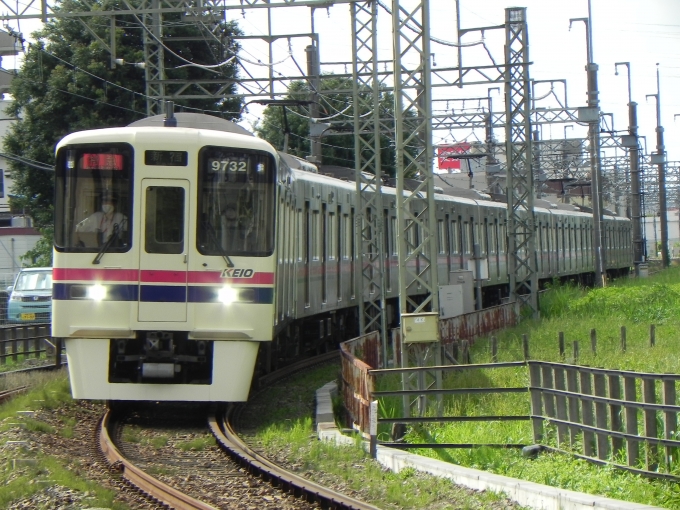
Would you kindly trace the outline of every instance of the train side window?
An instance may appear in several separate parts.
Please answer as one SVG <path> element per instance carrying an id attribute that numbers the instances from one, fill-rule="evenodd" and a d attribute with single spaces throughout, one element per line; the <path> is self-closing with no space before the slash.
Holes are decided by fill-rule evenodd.
<path id="1" fill-rule="evenodd" d="M 469 222 L 464 222 L 464 237 L 463 239 L 464 243 L 463 247 L 463 251 L 466 255 L 471 253 L 472 246 L 472 240 L 473 242 L 472 236 L 473 236 L 472 232 L 472 228 Z"/>
<path id="2" fill-rule="evenodd" d="M 352 241 L 351 239 L 352 231 L 348 214 L 343 214 L 343 232 L 344 236 L 343 249 L 343 259 L 348 261 L 351 257 L 351 251 Z"/>
<path id="3" fill-rule="evenodd" d="M 320 257 L 320 245 L 321 241 L 320 236 L 320 223 L 319 212 L 320 211 L 316 210 L 312 212 L 312 225 L 311 229 L 312 243 L 312 260 L 318 261 Z"/>
<path id="4" fill-rule="evenodd" d="M 392 239 L 394 232 L 392 229 L 392 224 L 388 209 L 384 209 L 383 216 L 384 214 L 384 224 L 383 222 L 384 233 L 385 266 L 385 279 L 386 289 L 389 293 L 392 289 L 391 282 L 391 277 L 392 273 L 390 261 L 390 256 L 392 252 Z"/>
<path id="5" fill-rule="evenodd" d="M 184 251 L 184 244 L 185 190 L 180 187 L 158 186 L 151 186 L 146 189 L 145 245 L 146 253 L 179 254 Z"/>
<path id="6" fill-rule="evenodd" d="M 310 202 L 305 200 L 304 223 L 305 223 L 304 230 L 304 262 L 306 267 L 304 269 L 304 297 L 305 307 L 310 307 L 310 275 L 309 264 L 311 260 L 311 245 L 312 241 L 311 236 L 311 217 Z"/>
<path id="7" fill-rule="evenodd" d="M 342 228 L 342 211 L 340 206 L 338 206 L 336 217 L 336 245 L 335 250 L 337 279 L 337 300 L 338 302 L 342 301 L 342 284 L 343 280 L 342 275 L 342 268 L 341 264 L 342 256 L 341 249 L 343 237 Z"/>
<path id="8" fill-rule="evenodd" d="M 297 262 L 304 262 L 305 246 L 305 216 L 300 208 L 296 211 L 297 229 L 298 234 L 297 237 Z"/>
<path id="9" fill-rule="evenodd" d="M 436 221 L 438 221 L 438 250 L 439 254 L 446 254 L 446 243 L 445 224 L 444 220 L 440 219 Z"/>
<path id="10" fill-rule="evenodd" d="M 481 256 L 488 255 L 488 221 L 485 217 L 483 227 L 483 233 L 481 241 L 482 246 L 481 247 Z"/>
<path id="11" fill-rule="evenodd" d="M 328 252 L 329 256 L 328 257 L 329 260 L 336 260 L 336 249 L 337 251 L 336 241 L 337 241 L 335 229 L 336 229 L 335 214 L 334 212 L 329 212 L 328 215 L 328 233 L 327 231 L 329 247 Z"/>
<path id="12" fill-rule="evenodd" d="M 460 241 L 459 230 L 459 226 L 457 221 L 453 219 L 451 228 L 452 230 L 452 252 L 456 254 L 460 254 L 460 250 L 459 245 Z"/>
<path id="13" fill-rule="evenodd" d="M 354 256 L 356 248 L 355 243 L 355 212 L 354 208 L 351 208 L 349 227 L 349 235 L 350 257 L 351 262 L 350 283 L 350 298 L 355 300 L 356 294 L 356 265 L 354 261 Z"/>

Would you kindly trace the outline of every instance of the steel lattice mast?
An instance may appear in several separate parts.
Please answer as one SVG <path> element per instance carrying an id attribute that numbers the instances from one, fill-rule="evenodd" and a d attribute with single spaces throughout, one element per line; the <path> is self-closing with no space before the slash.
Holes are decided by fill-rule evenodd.
<path id="1" fill-rule="evenodd" d="M 147 115 L 151 116 L 163 113 L 163 100 L 166 96 L 165 92 L 164 51 L 162 40 L 162 15 L 158 12 L 160 0 L 143 0 L 141 8 L 149 8 L 154 12 L 145 12 L 141 18 L 144 28 L 143 32 L 145 67 L 145 76 L 147 103 Z"/>
<path id="2" fill-rule="evenodd" d="M 422 366 L 441 365 L 441 345 L 435 334 L 430 342 L 407 343 L 404 338 L 404 313 L 439 312 L 436 224 L 434 197 L 431 92 L 431 66 L 429 0 L 393 0 L 392 18 L 393 22 L 395 124 L 397 189 L 397 223 L 399 274 L 399 291 L 402 328 L 402 366 Z M 432 386 L 441 387 L 441 370 L 402 377 L 405 389 L 426 389 Z M 403 404 L 406 412 L 415 411 L 422 415 L 427 407 L 426 397 L 422 395 L 411 403 L 406 396 Z M 422 180 L 413 191 L 405 189 L 404 182 L 407 175 L 416 175 Z M 408 292 L 416 292 L 422 299 L 415 300 Z"/>
<path id="3" fill-rule="evenodd" d="M 531 164 L 531 111 L 528 44 L 528 32 L 526 18 L 526 8 L 507 8 L 506 13 L 506 46 L 505 50 L 506 72 L 505 84 L 506 106 L 506 132 L 508 219 L 509 267 L 510 293 L 517 301 L 530 306 L 534 315 L 538 315 L 538 278 L 536 269 L 535 240 L 534 196 L 533 174 Z"/>
<path id="4" fill-rule="evenodd" d="M 380 85 L 377 73 L 377 2 L 371 1 L 364 3 L 353 3 L 350 8 L 352 19 L 352 39 L 354 126 L 356 192 L 357 201 L 356 214 L 356 245 L 360 251 L 358 259 L 360 266 L 357 276 L 361 281 L 357 283 L 360 323 L 360 335 L 377 329 L 381 332 L 383 363 L 387 360 L 386 288 L 385 267 L 385 252 L 384 223 L 381 186 L 382 182 L 380 107 Z"/>

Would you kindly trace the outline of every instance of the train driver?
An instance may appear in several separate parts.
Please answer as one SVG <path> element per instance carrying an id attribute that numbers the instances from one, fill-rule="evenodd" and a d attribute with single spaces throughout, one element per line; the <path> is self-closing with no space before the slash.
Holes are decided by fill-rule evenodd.
<path id="1" fill-rule="evenodd" d="M 126 216 L 120 212 L 116 211 L 116 207 L 118 202 L 118 195 L 109 191 L 104 191 L 101 198 L 101 211 L 95 212 L 76 225 L 76 232 L 79 237 L 81 245 L 86 246 L 91 245 L 86 240 L 89 234 L 96 234 L 96 244 L 100 245 L 106 242 L 111 236 L 117 228 L 121 240 L 122 238 L 122 232 L 127 230 L 127 226 L 128 222 Z M 86 235 L 80 235 L 81 233 Z"/>

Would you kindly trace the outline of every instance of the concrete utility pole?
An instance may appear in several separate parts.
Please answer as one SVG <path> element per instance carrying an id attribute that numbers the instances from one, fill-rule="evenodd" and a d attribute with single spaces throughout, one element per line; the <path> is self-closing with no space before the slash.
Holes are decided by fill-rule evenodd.
<path id="1" fill-rule="evenodd" d="M 588 106 L 583 119 L 589 123 L 590 158 L 591 164 L 591 203 L 593 214 L 593 237 L 595 286 L 604 286 L 606 275 L 605 247 L 602 232 L 602 213 L 600 155 L 599 112 L 599 95 L 597 79 L 598 65 L 593 62 L 591 4 L 588 0 L 588 18 L 570 19 L 570 26 L 575 21 L 584 21 L 586 29 L 587 49 L 587 64 L 586 68 L 588 79 Z"/>
<path id="2" fill-rule="evenodd" d="M 305 50 L 307 54 L 307 72 L 310 89 L 310 133 L 314 133 L 313 124 L 319 117 L 319 102 L 320 76 L 320 67 L 318 46 L 314 44 L 307 46 Z M 311 163 L 320 164 L 322 160 L 321 139 L 320 134 L 310 134 L 310 149 L 311 155 L 307 158 Z"/>
<path id="3" fill-rule="evenodd" d="M 636 276 L 639 276 L 639 265 L 644 262 L 644 234 L 642 228 L 642 206 L 641 183 L 639 163 L 639 148 L 637 130 L 637 103 L 632 102 L 630 62 L 620 62 L 615 64 L 615 74 L 618 74 L 618 66 L 622 65 L 627 67 L 628 89 L 629 125 L 628 129 L 629 133 L 629 139 L 623 141 L 622 145 L 629 149 L 631 194 L 631 214 L 635 272 Z"/>
<path id="4" fill-rule="evenodd" d="M 656 107 L 657 125 L 656 129 L 657 137 L 657 152 L 651 156 L 651 160 L 652 164 L 657 164 L 658 170 L 659 202 L 660 225 L 661 247 L 662 267 L 669 267 L 668 234 L 667 212 L 666 193 L 666 168 L 664 139 L 663 135 L 664 129 L 661 125 L 660 92 L 660 84 L 658 64 L 657 62 L 657 93 L 648 95 L 646 97 L 655 97 L 656 101 Z"/>

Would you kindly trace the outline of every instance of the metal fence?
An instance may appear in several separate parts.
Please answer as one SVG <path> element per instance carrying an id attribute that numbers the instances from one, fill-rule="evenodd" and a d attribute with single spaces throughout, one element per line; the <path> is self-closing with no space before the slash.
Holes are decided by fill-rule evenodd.
<path id="1" fill-rule="evenodd" d="M 341 348 L 344 403 L 350 421 L 363 432 L 368 432 L 369 422 L 369 406 L 376 388 L 376 377 L 382 374 L 400 373 L 405 369 L 394 369 L 380 370 L 383 365 L 380 337 L 377 331 L 342 343 Z M 440 333 L 442 337 L 442 348 L 446 354 L 446 349 L 452 346 L 461 347 L 455 351 L 465 353 L 467 344 L 478 337 L 517 323 L 519 319 L 519 309 L 515 302 L 477 311 L 457 317 L 440 321 Z M 401 365 L 401 346 L 399 330 L 392 330 L 393 366 Z M 453 367 L 447 366 L 440 368 L 447 370 Z M 422 370 L 433 370 L 432 366 Z"/>
<path id="2" fill-rule="evenodd" d="M 680 375 L 644 373 L 594 368 L 530 360 L 529 364 L 534 438 L 537 443 L 544 441 L 547 433 L 556 432 L 555 437 L 559 450 L 567 444 L 572 451 L 582 449 L 580 456 L 591 461 L 610 464 L 645 475 L 679 480 L 677 476 L 667 474 L 673 467 L 677 468 L 680 443 L 677 439 L 677 418 L 680 408 L 677 404 L 676 385 Z"/>
<path id="3" fill-rule="evenodd" d="M 680 375 L 646 373 L 596 368 L 569 364 L 537 361 L 523 361 L 481 364 L 434 366 L 410 368 L 374 369 L 371 365 L 380 359 L 380 339 L 375 332 L 341 344 L 344 403 L 352 424 L 366 435 L 370 432 L 370 403 L 377 398 L 392 413 L 376 419 L 379 424 L 408 424 L 436 422 L 532 420 L 534 441 L 544 449 L 558 451 L 599 464 L 606 464 L 646 476 L 679 481 L 680 477 L 673 474 L 679 467 L 680 439 L 676 385 Z M 403 389 L 378 390 L 380 377 L 425 371 L 457 372 L 528 367 L 529 386 L 508 388 Z M 435 406 L 418 416 L 409 415 L 408 410 L 398 404 L 390 407 L 385 400 L 396 397 L 396 402 L 421 396 L 434 397 L 449 395 L 467 396 L 494 393 L 525 393 L 530 399 L 530 414 L 471 416 L 449 416 L 437 412 Z M 382 441 L 384 445 L 402 448 L 467 448 L 482 445 L 470 444 L 408 444 Z M 514 447 L 527 446 L 518 444 L 491 444 L 491 446 Z M 653 327 L 650 341 L 653 345 Z"/>
<path id="4" fill-rule="evenodd" d="M 10 359 L 14 363 L 26 361 L 33 359 L 48 359 L 53 358 L 56 365 L 61 365 L 61 356 L 63 343 L 62 339 L 58 339 L 51 337 L 49 325 L 37 325 L 35 326 L 14 326 L 0 329 L 0 365 L 6 365 Z"/>

